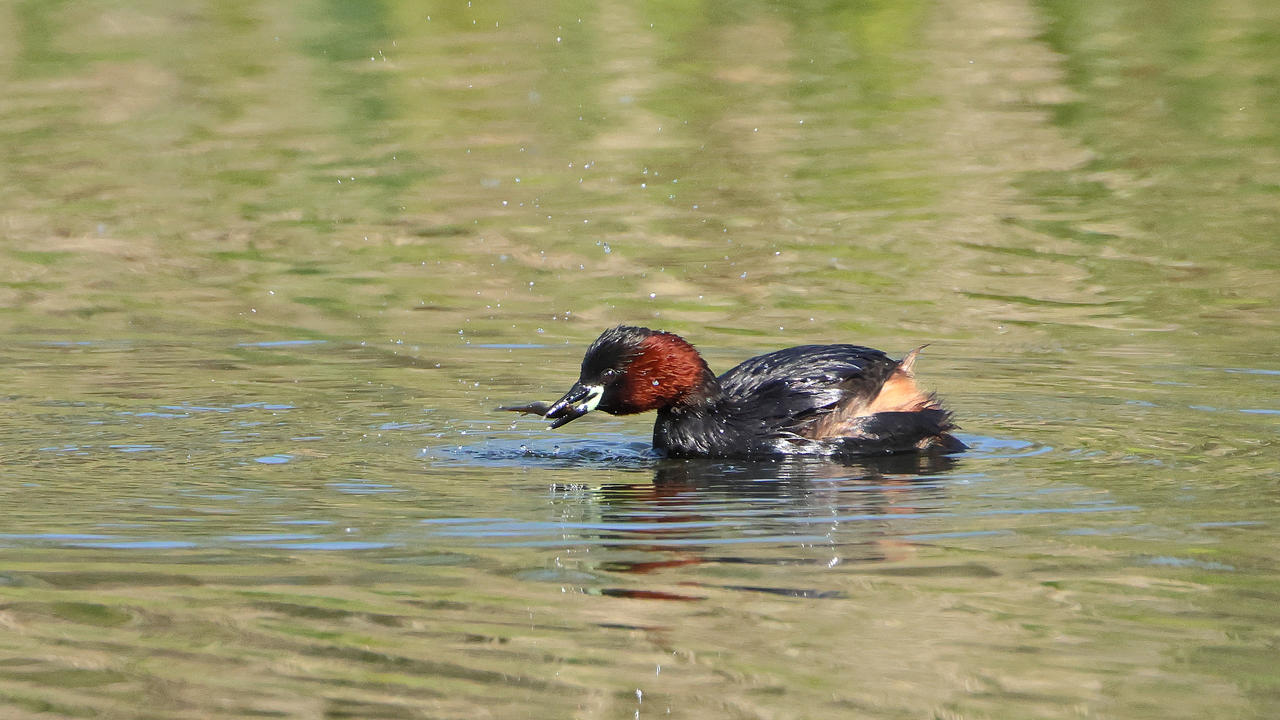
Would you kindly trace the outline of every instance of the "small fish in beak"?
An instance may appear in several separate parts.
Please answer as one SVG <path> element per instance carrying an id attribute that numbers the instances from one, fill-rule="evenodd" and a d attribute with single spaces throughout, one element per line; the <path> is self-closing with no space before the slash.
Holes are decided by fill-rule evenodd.
<path id="1" fill-rule="evenodd" d="M 558 428 L 594 410 L 599 404 L 604 392 L 603 386 L 586 384 L 578 382 L 559 400 L 550 405 L 540 401 L 518 406 L 502 406 L 497 409 L 508 411 L 539 415 L 555 421 L 551 424 L 552 429 Z"/>
<path id="2" fill-rule="evenodd" d="M 531 414 L 546 417 L 547 411 L 551 408 L 551 404 L 543 401 L 536 401 L 525 405 L 515 406 L 500 406 L 496 409 L 500 411 L 505 411 L 518 412 L 522 414 Z"/>

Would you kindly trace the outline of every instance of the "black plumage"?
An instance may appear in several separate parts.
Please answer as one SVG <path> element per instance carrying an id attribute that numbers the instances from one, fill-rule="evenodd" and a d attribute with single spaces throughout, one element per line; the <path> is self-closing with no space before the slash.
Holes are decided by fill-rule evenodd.
<path id="1" fill-rule="evenodd" d="M 717 377 L 705 404 L 660 409 L 654 433 L 654 445 L 674 456 L 757 456 L 799 454 L 878 454 L 912 448 L 922 432 L 938 431 L 938 422 L 927 422 L 915 433 L 901 433 L 901 425 L 918 426 L 907 419 L 898 419 L 899 432 L 885 433 L 878 423 L 871 423 L 851 442 L 843 438 L 812 438 L 805 432 L 817 422 L 849 402 L 874 398 L 899 363 L 878 349 L 842 344 L 797 346 L 753 357 Z M 876 435 L 868 447 L 858 448 L 858 441 Z"/>
<path id="2" fill-rule="evenodd" d="M 619 415 L 657 409 L 653 446 L 674 457 L 756 457 L 801 454 L 850 456 L 926 450 L 956 451 L 965 447 L 948 432 L 953 428 L 950 416 L 933 395 L 918 391 L 910 369 L 915 353 L 898 362 L 879 350 L 855 345 L 808 345 L 793 347 L 753 357 L 716 378 L 694 348 L 677 335 L 621 325 L 604 332 L 586 352 L 577 385 L 560 401 L 550 406 L 537 404 L 506 409 L 538 412 L 562 425 L 595 409 Z M 595 405 L 586 408 L 584 398 L 595 398 Z"/>

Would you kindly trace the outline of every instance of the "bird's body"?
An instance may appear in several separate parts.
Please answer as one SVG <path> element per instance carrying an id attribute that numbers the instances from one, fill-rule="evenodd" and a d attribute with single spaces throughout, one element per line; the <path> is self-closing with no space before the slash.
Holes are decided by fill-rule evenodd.
<path id="1" fill-rule="evenodd" d="M 533 412 L 555 420 L 555 428 L 596 409 L 619 415 L 657 409 L 653 446 L 673 457 L 759 457 L 797 455 L 857 456 L 912 451 L 957 451 L 965 446 L 948 432 L 953 428 L 950 416 L 935 395 L 918 390 L 912 370 L 916 352 L 897 362 L 879 350 L 855 345 L 803 345 L 753 357 L 716 378 L 695 348 L 677 335 L 635 327 L 621 326 L 605 331 L 586 352 L 579 381 L 562 399 L 552 405 L 538 404 L 503 409 Z"/>

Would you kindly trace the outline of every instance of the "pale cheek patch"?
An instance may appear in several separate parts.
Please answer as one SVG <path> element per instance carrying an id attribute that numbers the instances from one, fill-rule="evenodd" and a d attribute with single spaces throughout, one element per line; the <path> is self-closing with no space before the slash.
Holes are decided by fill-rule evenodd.
<path id="1" fill-rule="evenodd" d="M 596 386 L 587 386 L 589 395 L 576 407 L 576 411 L 583 414 L 595 410 L 599 404 L 604 394 L 604 390 L 603 386 L 594 385 Z"/>

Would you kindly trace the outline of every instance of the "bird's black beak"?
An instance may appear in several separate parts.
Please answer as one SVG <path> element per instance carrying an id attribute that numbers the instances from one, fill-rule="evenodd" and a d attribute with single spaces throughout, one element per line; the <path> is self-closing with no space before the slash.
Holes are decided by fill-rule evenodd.
<path id="1" fill-rule="evenodd" d="M 597 407 L 604 393 L 604 388 L 599 385 L 588 385 L 578 381 L 566 394 L 547 409 L 544 416 L 549 419 L 555 419 L 550 428 L 558 428 L 586 414 Z"/>

